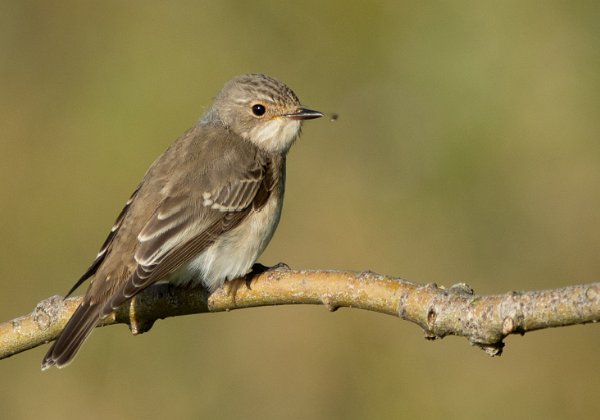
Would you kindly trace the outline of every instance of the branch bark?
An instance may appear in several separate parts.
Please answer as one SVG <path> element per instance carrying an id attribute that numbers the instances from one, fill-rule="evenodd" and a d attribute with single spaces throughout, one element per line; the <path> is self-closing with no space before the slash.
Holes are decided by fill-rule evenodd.
<path id="1" fill-rule="evenodd" d="M 506 336 L 541 329 L 600 321 L 600 283 L 595 283 L 542 291 L 512 292 L 500 295 L 475 295 L 470 287 L 464 284 L 455 285 L 447 289 L 434 284 L 422 285 L 370 272 L 318 271 L 294 271 L 286 269 L 277 269 L 267 271 L 253 278 L 248 288 L 242 281 L 231 282 L 211 295 L 200 289 L 178 289 L 165 284 L 158 284 L 148 288 L 103 320 L 99 326 L 127 323 L 134 335 L 148 331 L 157 319 L 188 314 L 225 311 L 250 307 L 290 304 L 323 304 L 331 311 L 344 307 L 359 308 L 396 316 L 415 323 L 423 329 L 427 339 L 437 339 L 449 335 L 462 336 L 491 355 L 500 355 L 504 346 L 503 340 Z M 39 302 L 31 314 L 0 324 L 0 360 L 48 342 L 56 338 L 80 302 L 82 297 L 63 298 L 58 295 Z"/>

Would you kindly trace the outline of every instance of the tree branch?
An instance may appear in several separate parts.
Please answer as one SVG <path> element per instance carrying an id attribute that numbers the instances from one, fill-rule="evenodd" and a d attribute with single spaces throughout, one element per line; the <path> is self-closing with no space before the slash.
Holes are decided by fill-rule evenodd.
<path id="1" fill-rule="evenodd" d="M 253 278 L 249 288 L 240 280 L 229 283 L 211 295 L 200 289 L 178 289 L 165 284 L 158 284 L 148 288 L 103 320 L 99 326 L 127 323 L 134 335 L 148 331 L 157 319 L 194 313 L 217 312 L 250 307 L 290 304 L 323 304 L 331 311 L 344 307 L 359 308 L 396 316 L 418 324 L 425 332 L 426 338 L 435 339 L 450 335 L 462 336 L 492 355 L 500 355 L 504 346 L 503 339 L 510 334 L 519 334 L 540 329 L 600 321 L 600 283 L 567 287 L 553 290 L 522 292 L 511 292 L 501 295 L 477 296 L 466 284 L 459 284 L 446 289 L 433 284 L 421 285 L 369 272 L 317 271 L 295 271 L 284 269 L 268 270 Z M 39 302 L 31 314 L 0 324 L 0 360 L 48 342 L 56 338 L 80 302 L 82 297 L 63 298 L 58 295 Z"/>

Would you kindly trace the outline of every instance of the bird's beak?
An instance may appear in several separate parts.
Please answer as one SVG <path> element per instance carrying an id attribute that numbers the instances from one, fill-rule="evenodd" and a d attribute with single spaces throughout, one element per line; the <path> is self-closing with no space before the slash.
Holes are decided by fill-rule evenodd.
<path id="1" fill-rule="evenodd" d="M 304 108 L 300 108 L 294 113 L 284 114 L 281 116 L 294 120 L 307 120 L 319 118 L 323 116 L 324 114 L 318 111 L 308 109 Z"/>

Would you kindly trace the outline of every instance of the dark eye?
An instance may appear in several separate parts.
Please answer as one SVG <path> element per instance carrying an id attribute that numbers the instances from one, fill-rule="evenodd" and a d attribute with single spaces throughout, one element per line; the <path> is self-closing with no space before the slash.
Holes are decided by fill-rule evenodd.
<path id="1" fill-rule="evenodd" d="M 252 111 L 254 115 L 259 116 L 259 117 L 264 115 L 266 111 L 265 107 L 261 104 L 256 104 L 252 106 Z"/>

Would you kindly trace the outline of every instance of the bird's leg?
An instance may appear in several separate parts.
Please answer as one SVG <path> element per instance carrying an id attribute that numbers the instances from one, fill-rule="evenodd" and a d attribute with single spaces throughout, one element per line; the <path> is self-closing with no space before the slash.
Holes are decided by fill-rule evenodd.
<path id="1" fill-rule="evenodd" d="M 270 267 L 269 267 L 259 263 L 255 263 L 252 268 L 251 272 L 246 275 L 252 277 L 258 275 L 259 275 L 267 271 L 287 271 L 291 269 L 286 263 L 280 262 Z"/>
<path id="2" fill-rule="evenodd" d="M 254 278 L 268 271 L 274 271 L 272 270 L 281 271 L 290 270 L 290 267 L 286 264 L 282 262 L 270 267 L 259 263 L 253 264 L 251 270 L 245 275 L 235 279 L 228 281 L 224 283 L 224 288 L 228 296 L 233 296 L 235 302 L 235 296 L 238 290 L 244 285 L 248 290 L 251 290 L 251 283 Z"/>
<path id="3" fill-rule="evenodd" d="M 237 292 L 244 286 L 249 290 L 251 290 L 250 284 L 254 276 L 258 275 L 268 269 L 268 267 L 266 267 L 261 264 L 255 263 L 250 271 L 245 275 L 225 282 L 223 286 L 228 296 L 232 296 L 235 305 L 236 296 Z"/>
<path id="4" fill-rule="evenodd" d="M 286 263 L 280 262 L 270 267 L 264 265 L 260 263 L 255 263 L 252 267 L 251 271 L 243 277 L 246 281 L 246 285 L 249 290 L 250 288 L 250 283 L 253 278 L 262 274 L 268 271 L 286 271 L 291 269 Z"/>

